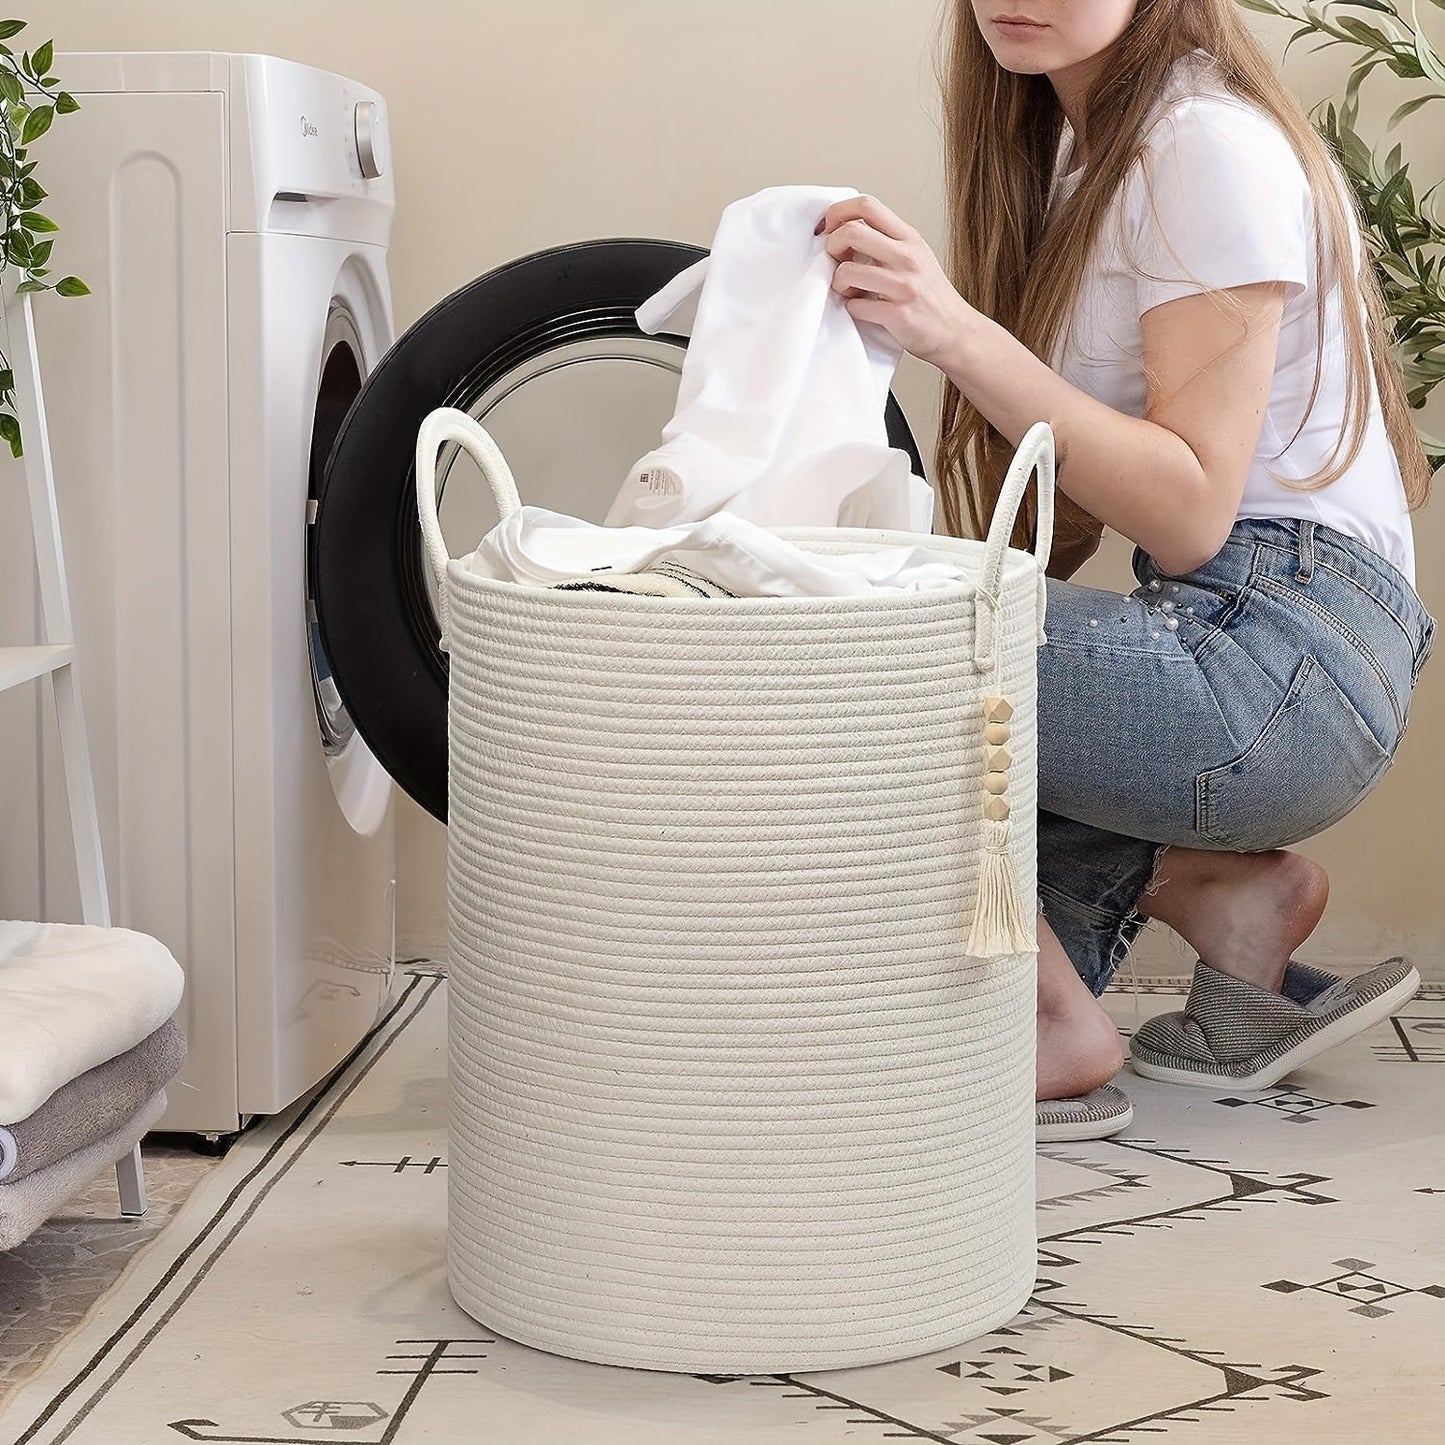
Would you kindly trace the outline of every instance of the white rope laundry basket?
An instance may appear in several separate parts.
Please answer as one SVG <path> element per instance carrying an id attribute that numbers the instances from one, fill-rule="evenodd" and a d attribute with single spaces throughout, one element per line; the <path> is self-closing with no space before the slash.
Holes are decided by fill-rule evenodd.
<path id="1" fill-rule="evenodd" d="M 443 642 L 450 650 L 449 762 L 450 1065 L 449 1280 L 456 1302 L 488 1327 L 524 1344 L 591 1362 L 699 1373 L 751 1374 L 832 1369 L 910 1357 L 985 1334 L 1021 1309 L 1035 1281 L 1034 1128 L 1036 676 L 1053 508 L 1053 436 L 1041 424 L 1019 448 L 986 543 L 934 536 L 926 544 L 967 570 L 967 581 L 933 590 L 832 597 L 668 598 L 541 588 L 480 577 L 448 557 L 435 511 L 437 449 L 455 440 L 482 468 L 504 517 L 520 506 L 514 483 L 497 447 L 471 417 L 445 408 L 426 419 L 417 446 L 417 495 L 427 555 L 441 585 Z M 920 544 L 917 533 L 788 527 L 776 535 L 821 554 Z M 1039 557 L 1008 548 L 1012 525 L 1033 472 L 1039 478 Z"/>

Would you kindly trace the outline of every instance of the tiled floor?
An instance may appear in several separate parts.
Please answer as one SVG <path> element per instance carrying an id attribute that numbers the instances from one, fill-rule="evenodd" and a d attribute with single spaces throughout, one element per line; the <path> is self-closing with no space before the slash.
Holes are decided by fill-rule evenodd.
<path id="1" fill-rule="evenodd" d="M 0 1419 L 4 1418 L 6 1398 L 41 1366 L 49 1353 L 83 1321 L 94 1302 L 116 1283 L 127 1264 L 154 1240 L 199 1183 L 218 1168 L 221 1161 L 188 1148 L 147 1141 L 144 1150 L 148 1203 L 147 1215 L 138 1220 L 121 1218 L 114 1170 L 105 1171 L 59 1215 L 14 1250 L 0 1253 Z"/>
<path id="2" fill-rule="evenodd" d="M 1167 1439 L 1199 1445 L 1258 1441 L 1406 1445 L 1440 1439 L 1445 1303 L 1445 989 L 1274 1088 L 1249 1095 L 1178 1089 L 1125 1076 L 1137 1122 L 1118 1140 L 1046 1148 L 1039 1161 L 1039 1285 L 1025 1313 L 988 1337 L 909 1361 L 835 1373 L 741 1378 L 653 1374 L 571 1362 L 497 1338 L 450 1303 L 445 1284 L 444 979 L 420 970 L 374 1044 L 324 1096 L 247 1136 L 45 1368 L 10 1398 L 0 1435 L 5 1444 L 150 1445 L 181 1439 L 278 1445 L 329 1439 L 372 1445 L 486 1441 L 490 1445 L 818 1445 L 889 1439 L 1010 1445 Z M 1177 992 L 1112 997 L 1120 1028 L 1178 1002 Z"/>

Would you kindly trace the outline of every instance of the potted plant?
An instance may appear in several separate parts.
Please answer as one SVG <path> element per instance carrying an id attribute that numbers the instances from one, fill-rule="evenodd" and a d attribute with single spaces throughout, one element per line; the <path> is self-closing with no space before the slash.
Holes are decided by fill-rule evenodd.
<path id="1" fill-rule="evenodd" d="M 0 285 L 12 269 L 21 275 L 15 295 L 50 289 L 67 298 L 88 294 L 88 287 L 79 277 L 65 276 L 54 282 L 47 280 L 57 224 L 38 209 L 47 193 L 35 175 L 38 163 L 29 156 L 29 148 L 48 131 L 56 117 L 79 110 L 79 103 L 59 86 L 57 77 L 51 73 L 54 50 L 52 40 L 17 55 L 8 42 L 25 28 L 25 20 L 0 19 L 0 209 L 3 213 L 3 248 L 0 252 Z M 22 454 L 21 426 L 14 410 L 14 377 L 9 358 L 0 349 L 0 434 L 17 458 Z"/>
<path id="2" fill-rule="evenodd" d="M 1353 51 L 1343 98 L 1316 106 L 1311 118 L 1337 154 L 1365 220 L 1365 241 L 1381 278 L 1398 345 L 1412 408 L 1422 408 L 1433 389 L 1445 376 L 1445 231 L 1438 209 L 1439 177 L 1419 195 L 1400 144 L 1371 146 L 1357 131 L 1361 86 L 1380 67 L 1411 84 L 1411 93 L 1394 109 L 1385 129 L 1392 130 L 1408 115 L 1445 98 L 1445 61 L 1419 23 L 1420 0 L 1325 0 L 1321 3 L 1289 3 L 1285 0 L 1237 0 L 1244 8 L 1297 23 L 1285 50 L 1311 35 L 1319 39 L 1316 50 L 1341 45 Z M 1445 466 L 1445 441 L 1421 433 L 1433 468 Z M 1428 0 L 1436 9 L 1445 10 L 1445 0 Z"/>

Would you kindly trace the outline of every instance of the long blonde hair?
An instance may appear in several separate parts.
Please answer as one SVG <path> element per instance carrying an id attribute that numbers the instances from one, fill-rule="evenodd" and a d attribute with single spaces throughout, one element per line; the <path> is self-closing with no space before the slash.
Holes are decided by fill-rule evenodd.
<path id="1" fill-rule="evenodd" d="M 1332 154 L 1246 27 L 1233 0 L 1143 0 L 1088 95 L 1085 116 L 1089 160 L 1076 189 L 1048 216 L 1050 188 L 1065 119 L 1048 77 L 1008 73 L 996 62 L 975 21 L 969 0 L 953 0 L 950 34 L 942 51 L 944 158 L 949 221 L 948 272 L 963 298 L 1048 361 L 1066 325 L 1111 201 L 1142 151 L 1151 111 L 1178 59 L 1198 49 L 1212 57 L 1227 90 L 1275 120 L 1300 160 L 1316 204 L 1315 274 L 1350 276 L 1353 234 L 1361 223 Z M 1430 487 L 1430 465 L 1412 422 L 1382 292 L 1366 251 L 1356 277 L 1365 307 L 1342 305 L 1348 385 L 1340 440 L 1322 472 L 1294 486 L 1315 490 L 1336 481 L 1357 459 L 1369 420 L 1372 373 L 1412 510 L 1424 504 Z M 983 536 L 993 512 L 1011 448 L 946 378 L 935 466 L 948 532 Z M 1100 523 L 1060 494 L 1058 522 L 1059 556 L 1099 536 Z M 1318 288 L 1316 376 L 1306 420 L 1318 396 L 1327 287 Z M 1032 545 L 1035 518 L 1030 504 L 1015 531 L 1015 546 Z"/>

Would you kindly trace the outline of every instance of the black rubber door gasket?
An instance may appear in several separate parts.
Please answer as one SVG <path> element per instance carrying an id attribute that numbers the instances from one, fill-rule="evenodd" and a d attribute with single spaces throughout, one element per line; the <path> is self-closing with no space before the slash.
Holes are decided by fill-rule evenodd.
<path id="1" fill-rule="evenodd" d="M 691 245 L 661 240 L 617 238 L 581 242 L 537 252 L 490 271 L 441 301 L 406 331 L 368 377 L 341 425 L 319 491 L 312 541 L 313 588 L 322 636 L 338 691 L 362 738 L 393 779 L 431 814 L 445 822 L 447 804 L 447 669 L 426 584 L 415 494 L 414 451 L 421 420 L 439 405 L 466 409 L 511 371 L 556 348 L 594 339 L 644 337 L 633 314 L 643 302 L 708 251 Z M 890 395 L 885 416 L 890 443 L 910 454 L 916 474 L 924 475 L 921 458 L 900 407 Z M 683 338 L 656 338 L 684 347 Z"/>

